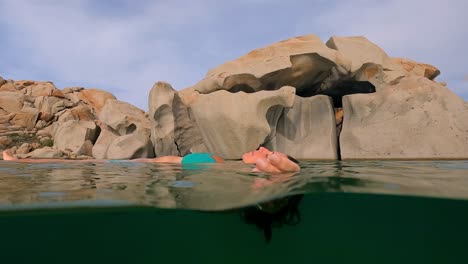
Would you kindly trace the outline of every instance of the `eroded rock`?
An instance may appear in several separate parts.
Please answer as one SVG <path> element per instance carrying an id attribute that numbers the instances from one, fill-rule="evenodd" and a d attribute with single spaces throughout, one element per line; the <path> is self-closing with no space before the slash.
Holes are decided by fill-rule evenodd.
<path id="1" fill-rule="evenodd" d="M 57 129 L 54 136 L 54 148 L 62 150 L 70 150 L 77 155 L 85 155 L 92 156 L 92 143 L 95 142 L 99 133 L 99 130 L 94 122 L 90 121 L 83 121 L 71 120 L 60 124 Z"/>
<path id="2" fill-rule="evenodd" d="M 1 108 L 8 112 L 13 113 L 18 112 L 22 109 L 24 102 L 24 98 L 25 98 L 24 94 L 13 92 L 1 92 L 0 95 L 0 108 Z"/>
<path id="3" fill-rule="evenodd" d="M 96 114 L 99 114 L 101 110 L 104 106 L 107 100 L 112 99 L 116 100 L 116 97 L 112 94 L 108 92 L 98 89 L 83 89 L 78 95 L 79 99 L 85 102 L 92 107 L 92 108 Z"/>
<path id="4" fill-rule="evenodd" d="M 175 141 L 174 130 L 175 125 L 173 107 L 174 96 L 176 92 L 169 83 L 157 82 L 150 91 L 148 104 L 151 129 L 151 140 L 153 143 L 155 154 L 157 156 L 180 155 Z"/>
<path id="5" fill-rule="evenodd" d="M 228 159 L 240 159 L 243 153 L 256 149 L 259 145 L 263 143 L 271 131 L 270 126 L 266 118 L 267 112 L 271 107 L 279 105 L 285 107 L 292 107 L 295 97 L 295 88 L 291 87 L 284 87 L 276 91 L 263 91 L 252 94 L 241 92 L 232 94 L 226 91 L 222 90 L 208 94 L 200 94 L 196 100 L 189 106 L 190 111 L 193 115 L 208 150 L 221 156 Z"/>
<path id="6" fill-rule="evenodd" d="M 405 77 L 397 84 L 388 86 L 373 94 L 356 94 L 343 97 L 344 121 L 340 139 L 342 159 L 425 159 L 468 158 L 468 104 L 462 99 L 446 88 L 424 77 Z"/>
<path id="7" fill-rule="evenodd" d="M 109 146 L 106 155 L 108 159 L 125 159 L 146 158 L 150 158 L 154 157 L 154 153 L 152 143 L 150 139 L 150 135 L 149 130 L 139 130 L 134 133 L 122 136 L 120 136 L 114 140 L 112 142 Z"/>
<path id="8" fill-rule="evenodd" d="M 277 122 L 276 131 L 270 142 L 265 145 L 268 148 L 285 153 L 298 159 L 319 159 L 336 160 L 338 157 L 336 126 L 335 116 L 331 98 L 324 95 L 319 95 L 308 98 L 303 98 L 296 96 L 292 108 L 285 108 L 282 115 Z"/>
<path id="9" fill-rule="evenodd" d="M 150 133 L 150 121 L 146 116 L 144 111 L 128 103 L 120 101 L 113 99 L 109 99 L 104 106 L 98 116 L 99 120 L 100 120 L 105 124 L 109 126 L 116 131 L 121 135 L 125 135 L 130 134 L 137 130 L 148 130 L 148 136 Z"/>

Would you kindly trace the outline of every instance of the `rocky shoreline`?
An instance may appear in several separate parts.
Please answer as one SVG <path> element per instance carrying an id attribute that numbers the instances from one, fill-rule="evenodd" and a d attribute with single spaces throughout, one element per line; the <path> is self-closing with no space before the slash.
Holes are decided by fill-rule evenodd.
<path id="1" fill-rule="evenodd" d="M 239 159 L 243 153 L 262 146 L 287 153 L 299 159 L 468 159 L 468 103 L 448 89 L 445 84 L 434 80 L 441 73 L 435 66 L 406 59 L 390 57 L 379 47 L 364 37 L 332 37 L 325 43 L 313 34 L 289 39 L 253 51 L 235 60 L 227 62 L 209 71 L 204 79 L 193 86 L 176 92 L 169 83 L 157 82 L 149 93 L 148 113 L 130 104 L 118 100 L 110 93 L 102 90 L 79 87 L 58 88 L 51 82 L 3 80 L 0 76 L 0 150 L 8 149 L 19 158 L 123 159 L 144 158 L 167 155 L 185 155 L 190 152 L 209 151 L 230 159 Z"/>

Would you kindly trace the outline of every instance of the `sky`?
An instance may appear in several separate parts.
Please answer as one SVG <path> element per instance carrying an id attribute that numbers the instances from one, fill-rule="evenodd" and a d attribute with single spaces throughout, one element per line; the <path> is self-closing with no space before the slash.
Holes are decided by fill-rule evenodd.
<path id="1" fill-rule="evenodd" d="M 442 74 L 436 80 L 447 82 L 449 88 L 468 101 L 468 0 L 375 0 L 341 0 L 238 0 L 234 1 L 210 0 L 106 0 L 0 0 L 0 74 L 4 79 L 52 81 L 60 89 L 71 86 L 102 89 L 113 93 L 117 98 L 147 110 L 148 93 L 155 82 L 166 81 L 178 90 L 192 86 L 203 78 L 208 70 L 245 54 L 252 50 L 291 37 L 315 33 L 325 42 L 332 36 L 364 36 L 381 47 L 392 57 L 403 57 L 434 65 L 440 69 Z"/>

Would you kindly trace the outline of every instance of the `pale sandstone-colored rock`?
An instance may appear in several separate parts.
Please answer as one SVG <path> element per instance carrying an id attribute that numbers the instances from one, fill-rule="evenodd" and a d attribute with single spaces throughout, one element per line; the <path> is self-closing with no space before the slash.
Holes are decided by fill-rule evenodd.
<path id="1" fill-rule="evenodd" d="M 34 104 L 35 108 L 42 112 L 48 112 L 54 114 L 55 114 L 61 110 L 65 109 L 69 104 L 69 103 L 66 99 L 62 99 L 57 97 L 49 96 L 38 96 L 35 101 Z"/>
<path id="2" fill-rule="evenodd" d="M 32 151 L 28 153 L 24 156 L 20 157 L 21 158 L 42 159 L 57 159 L 64 158 L 65 156 L 63 152 L 63 151 L 49 147 L 42 147 L 44 148 L 39 148 Z"/>
<path id="3" fill-rule="evenodd" d="M 0 124 L 4 124 L 9 123 L 12 118 L 14 118 L 15 114 L 16 113 L 8 113 L 10 114 L 0 115 Z"/>
<path id="4" fill-rule="evenodd" d="M 269 143 L 265 145 L 267 148 L 285 153 L 297 159 L 317 159 L 336 160 L 338 157 L 336 126 L 335 116 L 331 98 L 324 95 L 319 95 L 307 98 L 304 98 L 296 96 L 292 107 L 284 109 L 282 115 L 277 123 L 276 132 Z"/>
<path id="5" fill-rule="evenodd" d="M 254 50 L 247 54 L 235 60 L 227 62 L 209 71 L 204 79 L 191 88 L 202 93 L 209 93 L 220 89 L 236 91 L 241 90 L 249 92 L 263 90 L 273 90 L 278 89 L 284 86 L 292 86 L 296 88 L 298 94 L 305 92 L 306 89 L 316 89 L 325 78 L 330 74 L 330 70 L 333 68 L 344 74 L 348 73 L 350 68 L 350 62 L 343 57 L 340 53 L 335 50 L 328 48 L 316 35 L 306 35 L 281 41 L 265 47 Z"/>
<path id="6" fill-rule="evenodd" d="M 84 87 L 66 87 L 61 90 L 64 95 L 68 94 L 69 93 L 79 92 L 85 89 Z"/>
<path id="7" fill-rule="evenodd" d="M 120 101 L 113 99 L 109 99 L 104 106 L 98 116 L 98 119 L 115 130 L 121 135 L 125 135 L 130 134 L 137 130 L 148 130 L 148 134 L 150 134 L 151 127 L 149 119 L 146 116 L 144 111 L 128 103 Z"/>
<path id="8" fill-rule="evenodd" d="M 356 94 L 343 97 L 343 108 L 344 114 L 343 127 L 340 138 L 341 154 L 342 159 L 437 159 L 468 158 L 468 104 L 462 99 L 446 88 L 426 78 L 413 76 L 402 79 L 399 84 L 388 86 L 373 94 Z"/>
<path id="9" fill-rule="evenodd" d="M 417 62 L 409 59 L 403 58 L 391 58 L 392 62 L 402 65 L 404 70 L 409 74 L 413 74 L 413 75 L 425 77 L 431 80 L 435 79 L 439 74 L 440 76 L 440 70 L 433 66 L 428 64 L 422 63 Z"/>
<path id="10" fill-rule="evenodd" d="M 45 129 L 40 129 L 42 130 L 38 130 L 36 134 L 36 136 L 49 137 L 51 137 L 50 131 L 49 131 Z"/>
<path id="11" fill-rule="evenodd" d="M 38 119 L 39 113 L 40 112 L 36 110 L 36 112 L 20 112 L 15 114 L 15 115 L 10 121 L 11 124 L 20 126 L 25 128 L 30 129 L 34 128 Z"/>
<path id="12" fill-rule="evenodd" d="M 29 153 L 32 149 L 29 143 L 24 143 L 16 150 L 16 154 L 19 154 L 20 155 Z"/>
<path id="13" fill-rule="evenodd" d="M 208 150 L 204 142 L 203 138 L 194 118 L 189 112 L 187 105 L 183 103 L 184 100 L 191 103 L 196 99 L 199 94 L 198 92 L 195 92 L 191 94 L 185 94 L 184 98 L 180 93 L 175 93 L 172 107 L 174 118 L 175 123 L 174 132 L 174 137 L 177 147 L 180 156 L 184 156 L 192 152 L 207 152 Z"/>
<path id="14" fill-rule="evenodd" d="M 0 75 L 0 86 L 1 86 L 6 83 L 6 79 L 5 81 Z"/>
<path id="15" fill-rule="evenodd" d="M 80 92 L 75 92 L 71 91 L 70 93 L 66 93 L 64 94 L 65 98 L 67 98 L 72 103 L 76 105 L 80 103 L 81 102 L 83 101 L 80 98 Z"/>
<path id="16" fill-rule="evenodd" d="M 93 111 L 91 107 L 87 105 L 80 105 L 71 109 L 71 111 L 70 111 L 73 116 L 75 120 L 92 121 L 93 121 L 97 118 L 96 117 L 93 113 Z"/>
<path id="17" fill-rule="evenodd" d="M 18 112 L 22 109 L 24 102 L 24 95 L 19 93 L 13 92 L 1 92 L 0 95 L 0 108 L 1 108 L 8 112 L 14 112 L 12 113 Z"/>
<path id="18" fill-rule="evenodd" d="M 2 86 L 0 83 L 0 92 L 18 92 L 18 90 L 16 86 L 12 83 L 4 83 Z"/>
<path id="19" fill-rule="evenodd" d="M 139 130 L 134 133 L 118 137 L 109 145 L 106 156 L 109 159 L 125 159 L 148 158 L 154 158 L 154 153 L 152 143 L 150 139 L 150 134 L 149 130 Z"/>
<path id="20" fill-rule="evenodd" d="M 360 69 L 365 63 L 373 63 L 382 66 L 384 71 L 383 79 L 387 84 L 407 75 L 401 64 L 394 63 L 391 59 L 385 52 L 385 51 L 373 43 L 363 36 L 345 37 L 332 36 L 326 43 L 327 46 L 340 52 L 343 56 L 351 61 L 351 72 L 354 73 Z"/>
<path id="21" fill-rule="evenodd" d="M 189 107 L 195 119 L 207 148 L 210 152 L 215 153 L 227 159 L 239 159 L 244 153 L 255 149 L 262 144 L 270 133 L 271 129 L 266 117 L 268 111 L 271 107 L 279 105 L 285 107 L 292 107 L 295 97 L 295 88 L 291 87 L 284 87 L 275 91 L 263 91 L 252 94 L 241 92 L 235 94 L 222 90 L 208 94 L 200 94 L 196 100 Z"/>
<path id="22" fill-rule="evenodd" d="M 58 90 L 52 82 L 35 82 L 35 83 L 26 87 L 26 95 L 29 95 L 34 97 L 43 96 L 51 96 Z"/>
<path id="23" fill-rule="evenodd" d="M 9 145 L 13 143 L 12 139 L 7 136 L 0 136 L 0 148 L 4 148 Z"/>
<path id="24" fill-rule="evenodd" d="M 151 127 L 151 140 L 153 144 L 156 157 L 157 156 L 167 156 L 171 155 L 174 156 L 180 155 L 175 142 L 174 131 L 175 123 L 174 119 L 173 106 L 174 96 L 176 92 L 169 83 L 162 82 L 156 82 L 150 91 L 148 102 L 149 116 Z"/>
<path id="25" fill-rule="evenodd" d="M 54 148 L 62 150 L 70 150 L 77 155 L 86 155 L 90 156 L 92 155 L 90 147 L 87 141 L 91 142 L 91 146 L 92 148 L 92 143 L 96 141 L 99 131 L 97 128 L 95 123 L 91 121 L 83 121 L 71 120 L 66 122 L 62 123 L 58 126 L 54 136 Z"/>
<path id="26" fill-rule="evenodd" d="M 118 138 L 119 136 L 117 132 L 113 131 L 114 130 L 106 125 L 102 124 L 100 127 L 101 131 L 98 138 L 95 143 L 92 150 L 92 156 L 97 159 L 107 159 L 107 153 L 108 149 L 112 142 Z"/>
<path id="27" fill-rule="evenodd" d="M 85 90 L 81 90 L 81 91 L 78 95 L 81 100 L 85 102 L 93 108 L 96 114 L 99 114 L 101 110 L 104 106 L 107 100 L 112 99 L 116 99 L 116 97 L 112 94 L 108 92 L 98 89 L 83 89 Z"/>

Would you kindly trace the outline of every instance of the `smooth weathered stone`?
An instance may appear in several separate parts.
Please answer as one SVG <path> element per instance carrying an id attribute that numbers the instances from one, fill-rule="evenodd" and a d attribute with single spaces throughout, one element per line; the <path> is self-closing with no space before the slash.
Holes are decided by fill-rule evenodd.
<path id="1" fill-rule="evenodd" d="M 409 74 L 426 77 L 427 78 L 431 80 L 435 79 L 439 74 L 440 76 L 440 70 L 433 66 L 428 64 L 422 63 L 417 62 L 409 59 L 401 58 L 391 58 L 392 62 L 402 65 L 403 69 Z"/>
<path id="2" fill-rule="evenodd" d="M 35 108 L 42 112 L 48 112 L 54 114 L 55 114 L 66 107 L 66 102 L 63 101 L 66 99 L 57 98 L 59 97 L 45 96 L 38 96 L 35 101 L 34 104 Z"/>
<path id="3" fill-rule="evenodd" d="M 52 82 L 34 82 L 34 84 L 28 85 L 26 88 L 26 95 L 29 95 L 34 97 L 43 96 L 52 96 L 55 92 L 59 91 Z"/>
<path id="4" fill-rule="evenodd" d="M 78 95 L 80 99 L 81 100 L 85 102 L 92 107 L 96 114 L 99 114 L 102 109 L 104 106 L 107 100 L 112 99 L 116 99 L 116 97 L 112 94 L 108 92 L 98 89 L 83 89 L 85 90 L 81 90 L 81 91 Z"/>
<path id="5" fill-rule="evenodd" d="M 80 101 L 81 103 L 80 94 L 79 92 L 73 92 L 71 91 L 70 93 L 66 93 L 64 94 L 65 98 L 67 98 L 72 103 L 76 105 L 76 103 L 77 105 Z"/>
<path id="6" fill-rule="evenodd" d="M 101 131 L 98 138 L 95 143 L 92 150 L 92 156 L 97 159 L 107 159 L 107 153 L 108 149 L 112 142 L 118 138 L 119 137 L 118 133 L 114 132 L 111 128 L 103 124 L 104 125 L 100 125 Z"/>
<path id="7" fill-rule="evenodd" d="M 199 92 L 193 92 L 195 93 L 185 94 L 185 95 L 178 93 L 175 94 L 172 106 L 172 110 L 174 115 L 175 125 L 174 132 L 174 136 L 180 156 L 184 156 L 192 152 L 207 152 L 208 150 L 204 142 L 203 138 L 194 118 L 192 114 L 189 113 L 189 108 L 183 103 L 184 99 L 188 104 L 192 102 L 199 96 Z"/>
<path id="8" fill-rule="evenodd" d="M 0 95 L 0 108 L 1 108 L 8 112 L 18 112 L 22 109 L 24 102 L 24 95 L 19 93 L 13 92 L 1 92 Z"/>
<path id="9" fill-rule="evenodd" d="M 148 105 L 151 128 L 151 140 L 154 147 L 155 155 L 157 156 L 180 155 L 175 142 L 174 133 L 175 121 L 174 123 L 173 103 L 176 92 L 169 83 L 162 82 L 156 82 L 149 93 Z"/>
<path id="10" fill-rule="evenodd" d="M 408 77 L 402 79 L 399 84 L 388 86 L 373 94 L 356 94 L 343 97 L 343 106 L 344 114 L 343 127 L 340 138 L 341 154 L 342 159 L 433 159 L 468 158 L 468 104 L 462 99 L 446 88 L 424 77 Z"/>
<path id="11" fill-rule="evenodd" d="M 363 36 L 341 37 L 333 36 L 326 43 L 327 46 L 340 52 L 343 56 L 351 61 L 351 71 L 353 74 L 361 68 L 365 63 L 372 63 L 382 66 L 384 71 L 383 79 L 387 84 L 407 75 L 405 71 L 401 65 L 393 62 L 389 56 L 385 53 L 386 52 Z"/>
<path id="12" fill-rule="evenodd" d="M 148 130 L 148 134 L 150 134 L 151 127 L 149 119 L 146 116 L 144 111 L 128 103 L 120 101 L 113 99 L 109 99 L 104 106 L 98 116 L 99 120 L 105 124 L 109 126 L 119 133 L 119 135 L 125 135 L 130 134 L 137 130 Z"/>
<path id="13" fill-rule="evenodd" d="M 95 123 L 91 121 L 83 121 L 71 120 L 60 124 L 57 129 L 54 136 L 54 147 L 61 150 L 65 150 L 69 149 L 74 153 L 78 155 L 86 155 L 91 156 L 92 152 L 89 148 L 89 144 L 85 141 L 95 142 L 99 133 Z"/>
<path id="14" fill-rule="evenodd" d="M 49 147 L 42 147 L 44 148 L 39 148 L 32 151 L 26 154 L 26 156 L 22 156 L 21 158 L 41 159 L 55 159 L 64 158 L 64 153 L 60 150 Z"/>
<path id="15" fill-rule="evenodd" d="M 0 84 L 0 92 L 18 92 L 17 87 L 12 83 L 5 83 L 3 84 L 4 85 Z"/>
<path id="16" fill-rule="evenodd" d="M 279 105 L 285 107 L 292 107 L 295 97 L 295 88 L 291 87 L 284 87 L 275 91 L 263 91 L 252 94 L 241 92 L 235 94 L 222 90 L 208 94 L 200 94 L 190 106 L 190 110 L 195 119 L 207 148 L 210 152 L 215 153 L 227 159 L 239 159 L 246 152 L 256 149 L 259 145 L 263 143 L 271 131 L 270 126 L 266 118 L 267 112 L 271 107 Z"/>
<path id="17" fill-rule="evenodd" d="M 324 95 L 319 95 L 307 98 L 303 98 L 296 96 L 293 107 L 283 109 L 283 114 L 277 122 L 276 132 L 271 141 L 265 147 L 285 153 L 297 159 L 319 159 L 336 160 L 338 157 L 336 127 L 335 116 L 331 98 Z"/>
<path id="18" fill-rule="evenodd" d="M 80 105 L 71 109 L 70 111 L 73 116 L 75 120 L 92 121 L 96 119 L 96 117 L 93 113 L 93 109 L 90 106 L 86 105 Z"/>
<path id="19" fill-rule="evenodd" d="M 20 154 L 26 154 L 30 152 L 32 148 L 31 148 L 30 144 L 26 143 L 24 143 L 16 150 L 16 154 L 22 155 Z"/>
<path id="20" fill-rule="evenodd" d="M 15 115 L 10 121 L 13 125 L 17 125 L 25 128 L 30 129 L 34 128 L 38 119 L 39 113 L 40 112 L 36 110 L 35 112 L 20 112 L 15 114 Z"/>
<path id="21" fill-rule="evenodd" d="M 6 83 L 6 79 L 5 81 L 0 75 L 0 86 L 1 86 Z"/>
<path id="22" fill-rule="evenodd" d="M 297 94 L 309 93 L 318 88 L 321 82 L 329 75 L 332 67 L 345 74 L 350 70 L 350 62 L 343 57 L 340 53 L 333 49 L 328 48 L 316 35 L 307 35 L 289 39 L 275 43 L 266 47 L 256 49 L 241 57 L 235 60 L 227 62 L 209 71 L 204 79 L 191 88 L 202 93 L 209 93 L 218 90 L 231 90 L 232 92 L 241 91 L 250 92 L 262 90 L 273 90 L 278 89 L 284 86 L 291 86 L 297 88 Z"/>
<path id="23" fill-rule="evenodd" d="M 109 159 L 125 159 L 148 158 L 154 158 L 154 153 L 152 143 L 150 139 L 150 134 L 149 130 L 139 130 L 134 133 L 118 137 L 112 142 L 108 148 L 106 157 Z"/>

